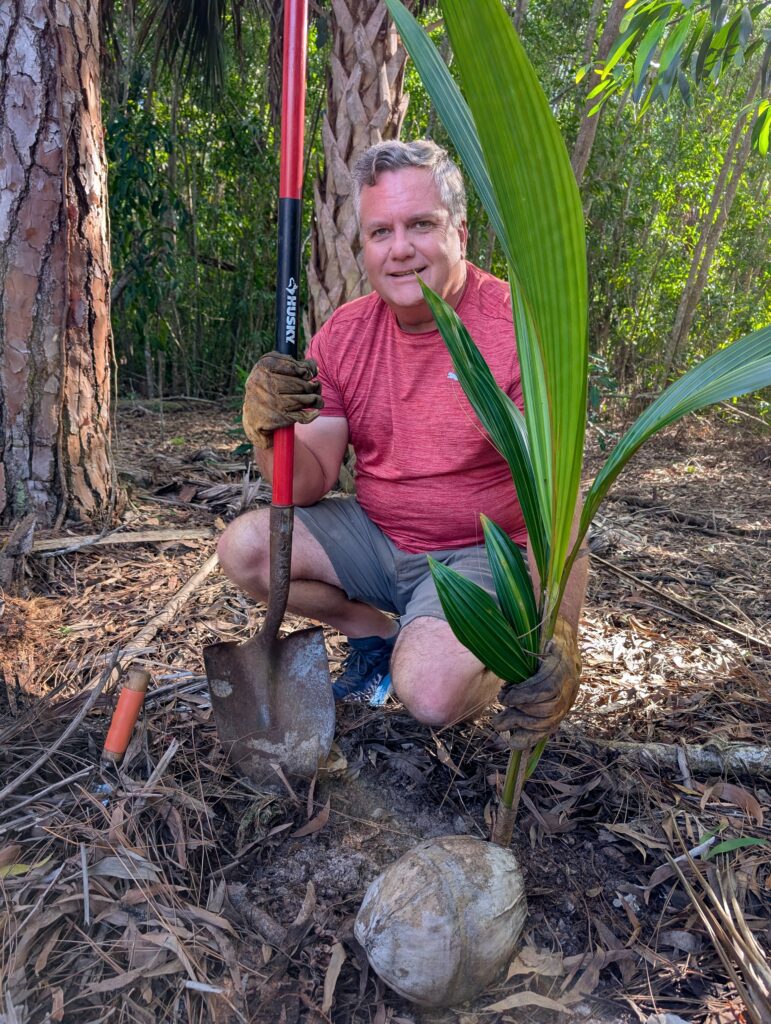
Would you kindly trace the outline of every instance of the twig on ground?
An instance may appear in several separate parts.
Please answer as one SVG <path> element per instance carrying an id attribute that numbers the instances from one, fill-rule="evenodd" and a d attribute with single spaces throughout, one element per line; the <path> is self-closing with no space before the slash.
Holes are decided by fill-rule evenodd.
<path id="1" fill-rule="evenodd" d="M 661 767 L 677 771 L 680 767 L 680 759 L 684 756 L 690 769 L 704 774 L 731 774 L 750 777 L 771 777 L 771 747 L 741 743 L 731 743 L 724 745 L 705 746 L 687 744 L 682 745 L 654 742 L 643 742 L 608 740 L 587 736 L 568 726 L 571 742 L 578 740 L 594 747 L 630 758 L 648 768 Z"/>
<path id="2" fill-rule="evenodd" d="M 146 647 L 161 627 L 169 623 L 189 599 L 201 583 L 208 577 L 218 564 L 218 558 L 216 550 L 186 582 L 167 603 L 136 635 L 133 641 L 124 646 L 122 659 L 126 659 L 126 663 L 132 658 L 138 656 L 142 649 Z"/>
<path id="3" fill-rule="evenodd" d="M 112 532 L 71 538 L 50 538 L 33 542 L 32 554 L 47 557 L 68 554 L 90 547 L 151 543 L 176 542 L 191 540 L 211 539 L 214 535 L 214 530 L 207 528 L 185 529 L 164 529 L 140 531 L 131 533 L 120 532 L 120 527 Z"/>
<path id="4" fill-rule="evenodd" d="M 758 637 L 747 634 L 726 623 L 711 617 L 678 598 L 667 590 L 650 584 L 598 555 L 591 553 L 591 559 L 601 564 L 620 576 L 628 579 L 643 588 L 685 610 L 692 616 L 705 622 L 722 631 L 727 632 L 738 637 L 747 643 L 758 646 L 766 650 L 771 650 L 771 642 Z"/>

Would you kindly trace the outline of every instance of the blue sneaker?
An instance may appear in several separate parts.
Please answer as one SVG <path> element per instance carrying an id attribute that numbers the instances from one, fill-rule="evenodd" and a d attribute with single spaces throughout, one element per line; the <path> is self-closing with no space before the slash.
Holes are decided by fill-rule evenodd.
<path id="1" fill-rule="evenodd" d="M 383 705 L 391 690 L 390 661 L 397 636 L 385 639 L 376 636 L 349 640 L 350 650 L 342 665 L 341 674 L 333 685 L 333 693 L 336 701 L 346 701 L 369 703 L 373 706 Z"/>

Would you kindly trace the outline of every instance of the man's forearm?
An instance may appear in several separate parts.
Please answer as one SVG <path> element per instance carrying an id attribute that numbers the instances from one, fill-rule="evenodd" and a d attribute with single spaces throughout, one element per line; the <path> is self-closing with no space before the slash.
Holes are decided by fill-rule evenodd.
<path id="1" fill-rule="evenodd" d="M 584 543 L 573 565 L 561 603 L 559 613 L 571 626 L 576 634 L 584 601 L 588 575 L 589 552 Z M 530 542 L 528 538 L 527 550 L 528 562 L 537 602 L 540 598 L 540 578 Z M 579 530 L 581 507 L 581 501 L 579 497 L 574 516 L 571 531 L 570 546 L 574 544 Z"/>
<path id="2" fill-rule="evenodd" d="M 576 634 L 577 632 L 585 596 L 588 574 L 588 564 L 589 560 L 588 549 L 583 549 L 579 554 L 574 563 L 564 592 L 559 614 L 570 624 Z"/>
<path id="3" fill-rule="evenodd" d="M 321 499 L 330 489 L 325 480 L 323 470 L 317 458 L 302 441 L 295 437 L 293 495 L 295 505 L 302 506 L 312 505 Z M 258 469 L 265 480 L 272 483 L 273 477 L 273 448 L 263 449 L 254 447 L 254 456 Z"/>

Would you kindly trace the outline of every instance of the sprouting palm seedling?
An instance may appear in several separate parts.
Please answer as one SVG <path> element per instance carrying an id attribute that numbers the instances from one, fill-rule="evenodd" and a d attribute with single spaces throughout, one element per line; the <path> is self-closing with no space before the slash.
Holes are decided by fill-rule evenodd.
<path id="1" fill-rule="evenodd" d="M 664 391 L 623 436 L 592 483 L 583 504 L 577 536 L 570 536 L 582 471 L 588 371 L 587 272 L 582 205 L 565 145 L 542 88 L 500 0 L 440 0 L 462 89 L 454 81 L 432 41 L 398 0 L 386 0 L 403 40 L 487 212 L 508 263 L 517 350 L 521 367 L 524 415 L 497 385 L 491 372 L 454 310 L 424 285 L 424 293 L 451 354 L 459 382 L 491 440 L 509 464 L 541 583 L 535 589 L 521 552 L 495 523 L 483 519 L 486 549 L 495 584 L 497 603 L 480 587 L 443 565 L 431 563 L 437 588 L 450 625 L 462 643 L 505 682 L 514 684 L 530 677 L 552 637 L 568 577 L 597 508 L 629 459 L 651 435 L 691 411 L 771 385 L 771 326 L 718 349 Z M 511 753 L 493 840 L 509 845 L 516 809 L 515 796 L 544 747 L 542 742 L 533 751 Z"/>

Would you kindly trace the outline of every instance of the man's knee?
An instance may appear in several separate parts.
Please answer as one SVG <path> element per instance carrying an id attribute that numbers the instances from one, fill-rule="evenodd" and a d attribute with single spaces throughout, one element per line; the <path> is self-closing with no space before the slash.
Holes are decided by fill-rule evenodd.
<path id="1" fill-rule="evenodd" d="M 218 541 L 217 550 L 221 567 L 226 576 L 237 585 L 242 585 L 247 580 L 253 587 L 256 580 L 267 587 L 269 564 L 269 526 L 267 510 L 257 510 L 240 515 L 228 525 Z"/>
<path id="2" fill-rule="evenodd" d="M 397 670 L 392 670 L 392 676 L 396 695 L 409 713 L 418 721 L 434 728 L 442 728 L 452 724 L 465 715 L 459 713 L 458 701 L 455 695 L 449 693 L 430 676 L 421 678 L 413 674 L 400 676 Z"/>
<path id="3" fill-rule="evenodd" d="M 396 694 L 405 707 L 418 721 L 436 728 L 444 727 L 474 716 L 482 711 L 495 697 L 499 684 L 474 656 L 460 644 L 444 620 L 424 617 L 415 620 L 404 628 L 395 648 L 391 667 L 393 683 Z"/>

